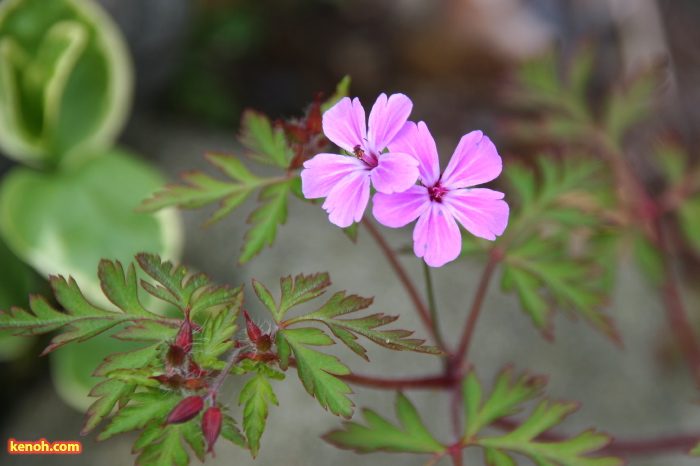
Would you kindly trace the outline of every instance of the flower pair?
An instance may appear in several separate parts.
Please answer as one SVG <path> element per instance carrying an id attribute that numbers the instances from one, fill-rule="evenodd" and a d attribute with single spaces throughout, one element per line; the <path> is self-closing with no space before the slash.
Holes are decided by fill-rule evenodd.
<path id="1" fill-rule="evenodd" d="M 413 234 L 415 254 L 431 266 L 438 267 L 457 258 L 461 250 L 461 236 L 457 221 L 473 235 L 492 240 L 502 234 L 507 224 L 509 210 L 502 193 L 487 189 L 469 187 L 493 180 L 501 173 L 502 163 L 493 143 L 479 131 L 474 131 L 462 137 L 446 169 L 441 172 L 435 143 L 425 123 L 406 121 L 412 108 L 412 102 L 404 94 L 395 94 L 388 98 L 382 93 L 370 112 L 368 131 L 365 121 L 365 113 L 358 99 L 344 98 L 324 114 L 322 124 L 325 135 L 349 154 L 319 154 L 305 163 L 301 175 L 303 192 L 306 198 L 326 198 L 323 207 L 329 214 L 329 221 L 341 227 L 346 227 L 361 219 L 369 200 L 371 183 L 377 191 L 373 198 L 373 214 L 378 221 L 386 226 L 398 228 L 418 219 Z"/>

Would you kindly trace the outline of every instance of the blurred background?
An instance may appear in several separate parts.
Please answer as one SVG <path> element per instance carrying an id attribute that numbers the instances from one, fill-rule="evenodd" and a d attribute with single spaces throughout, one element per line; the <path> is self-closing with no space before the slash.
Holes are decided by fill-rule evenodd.
<path id="1" fill-rule="evenodd" d="M 650 125 L 669 127 L 693 157 L 697 157 L 700 120 L 700 0 L 288 0 L 98 0 L 124 33 L 135 70 L 135 98 L 118 143 L 144 156 L 172 182 L 181 171 L 197 169 L 211 173 L 202 156 L 205 151 L 241 152 L 236 136 L 242 111 L 251 107 L 277 119 L 301 116 L 318 91 L 330 95 L 344 75 L 352 76 L 351 93 L 369 107 L 379 93 L 405 92 L 415 104 L 411 119 L 427 121 L 443 157 L 450 155 L 461 135 L 479 128 L 493 139 L 505 161 L 528 158 L 537 148 L 509 138 L 501 123 L 510 110 L 503 90 L 520 64 L 553 49 L 564 64 L 585 44 L 592 44 L 595 58 L 594 74 L 588 90 L 592 103 L 648 68 L 661 68 L 664 78 L 657 112 Z M 630 265 L 620 266 L 621 284 L 609 305 L 626 342 L 622 352 L 588 328 L 558 317 L 555 343 L 543 342 L 512 297 L 500 295 L 494 285 L 473 352 L 482 380 L 487 380 L 505 364 L 513 361 L 518 369 L 551 375 L 549 392 L 554 399 L 580 399 L 585 405 L 567 425 L 574 432 L 594 425 L 615 435 L 700 432 L 700 409 L 686 402 L 698 396 L 683 366 L 660 358 L 668 332 L 658 299 Z M 293 207 L 277 243 L 242 269 L 235 265 L 244 231 L 244 217 L 235 215 L 206 230 L 199 229 L 209 212 L 184 212 L 184 261 L 208 273 L 220 283 L 249 283 L 251 277 L 274 284 L 281 275 L 328 270 L 339 287 L 364 296 L 385 295 L 382 312 L 411 308 L 387 265 L 374 266 L 377 248 L 365 237 L 357 248 L 326 225 L 325 214 L 316 206 Z M 0 433 L 3 438 L 83 441 L 85 452 L 77 457 L 50 457 L 45 464 L 130 464 L 131 435 L 93 446 L 92 437 L 78 438 L 83 416 L 53 391 L 48 359 L 36 357 L 48 340 L 41 337 L 0 365 Z M 397 455 L 359 456 L 332 448 L 317 437 L 340 424 L 304 392 L 293 376 L 278 391 L 281 407 L 271 412 L 259 457 L 255 462 L 244 452 L 218 443 L 216 464 L 422 464 L 421 458 Z M 466 303 L 479 275 L 478 264 L 450 264 L 436 273 L 439 303 L 445 309 L 444 328 L 460 328 Z M 351 366 L 365 373 L 423 374 L 414 357 L 377 355 L 378 367 Z M 359 389 L 354 402 L 392 416 L 393 394 Z M 436 393 L 419 393 L 413 398 L 424 416 L 434 412 L 445 417 L 446 402 Z M 675 455 L 632 458 L 631 465 L 691 465 L 694 461 Z M 1 451 L 0 463 L 10 465 L 40 464 L 30 457 L 10 456 Z M 410 244 L 410 231 L 386 231 L 395 244 Z M 419 321 L 410 312 L 402 313 L 403 328 L 419 328 Z M 18 163 L 0 156 L 0 177 Z M 40 277 L 31 277 L 30 292 L 46 292 Z M 689 284 L 689 308 L 698 301 L 693 284 Z M 406 260 L 419 283 L 420 267 Z M 249 299 L 246 308 L 260 309 Z"/>

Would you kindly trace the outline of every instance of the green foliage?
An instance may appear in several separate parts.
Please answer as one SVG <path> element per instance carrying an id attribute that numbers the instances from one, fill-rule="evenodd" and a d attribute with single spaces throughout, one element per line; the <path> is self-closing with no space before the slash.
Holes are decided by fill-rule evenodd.
<path id="1" fill-rule="evenodd" d="M 16 167 L 4 177 L 0 186 L 0 233 L 14 253 L 44 276 L 60 273 L 78 279 L 86 296 L 105 306 L 109 305 L 95 277 L 95 265 L 103 256 L 129 262 L 138 251 L 147 250 L 170 257 L 178 257 L 180 227 L 175 211 L 163 212 L 156 215 L 146 215 L 132 211 L 143 199 L 162 184 L 162 178 L 154 169 L 128 152 L 114 149 L 73 168 L 51 173 Z"/>
<path id="2" fill-rule="evenodd" d="M 354 404 L 346 395 L 352 393 L 350 387 L 336 376 L 349 374 L 350 370 L 335 357 L 310 349 L 305 345 L 318 346 L 325 346 L 334 344 L 333 340 L 320 330 L 315 328 L 281 329 L 276 336 L 281 368 L 286 369 L 290 363 L 290 354 L 293 352 L 299 377 L 307 392 L 316 398 L 320 405 L 334 414 L 342 416 L 349 419 L 352 415 Z"/>
<path id="3" fill-rule="evenodd" d="M 325 101 L 321 106 L 321 112 L 325 112 L 332 107 L 339 101 L 343 98 L 349 96 L 349 89 L 351 81 L 351 77 L 347 74 L 337 85 L 334 94 Z"/>
<path id="4" fill-rule="evenodd" d="M 548 339 L 552 337 L 552 315 L 555 307 L 576 313 L 615 342 L 619 339 L 612 320 L 600 310 L 607 298 L 610 288 L 615 255 L 610 250 L 610 242 L 605 240 L 605 232 L 610 228 L 602 217 L 606 196 L 602 166 L 594 161 L 583 161 L 558 163 L 550 159 L 540 158 L 537 165 L 539 174 L 522 166 L 514 165 L 508 168 L 506 175 L 513 189 L 514 198 L 522 204 L 512 215 L 509 233 L 495 243 L 504 249 L 502 288 L 507 292 L 516 291 L 523 309 Z"/>
<path id="5" fill-rule="evenodd" d="M 327 326 L 335 336 L 357 354 L 367 360 L 366 350 L 356 342 L 358 334 L 383 347 L 396 350 L 404 350 L 441 355 L 446 354 L 435 347 L 422 346 L 425 340 L 407 338 L 414 333 L 403 330 L 375 330 L 375 328 L 395 321 L 399 317 L 377 314 L 355 319 L 341 319 L 337 318 L 369 307 L 374 300 L 355 295 L 345 296 L 345 292 L 338 292 L 316 310 L 310 313 L 283 321 L 286 314 L 291 308 L 319 297 L 331 283 L 327 272 L 310 275 L 299 274 L 295 277 L 288 276 L 280 279 L 281 296 L 279 306 L 265 286 L 254 280 L 253 285 L 256 295 L 270 312 L 280 328 L 276 337 L 280 367 L 285 371 L 290 364 L 290 357 L 293 352 L 299 377 L 308 393 L 317 398 L 320 405 L 334 414 L 351 418 L 353 404 L 345 395 L 352 393 L 348 385 L 335 376 L 350 374 L 350 370 L 336 358 L 307 347 L 332 345 L 336 342 L 318 328 L 288 328 L 293 325 L 318 322 Z"/>
<path id="6" fill-rule="evenodd" d="M 248 441 L 248 446 L 253 457 L 257 456 L 260 445 L 260 439 L 265 429 L 268 412 L 268 403 L 279 404 L 270 384 L 267 380 L 262 372 L 258 372 L 244 386 L 239 396 L 238 403 L 241 404 L 245 403 L 243 418 L 243 425 Z"/>
<path id="7" fill-rule="evenodd" d="M 479 432 L 495 420 L 518 413 L 522 411 L 521 404 L 525 402 L 542 396 L 546 381 L 545 377 L 532 376 L 526 373 L 521 374 L 514 382 L 512 367 L 508 366 L 499 376 L 491 394 L 484 403 L 483 398 L 483 391 L 481 385 L 474 372 L 470 371 L 463 384 L 463 393 L 466 424 L 464 441 L 469 442 Z"/>
<path id="8" fill-rule="evenodd" d="M 248 149 L 245 153 L 246 156 L 257 163 L 276 166 L 284 169 L 288 168 L 294 154 L 287 142 L 282 128 L 275 127 L 267 116 L 261 113 L 251 110 L 246 110 L 243 115 L 241 122 L 240 142 Z"/>
<path id="9" fill-rule="evenodd" d="M 541 397 L 545 379 L 524 374 L 513 381 L 512 369 L 508 368 L 499 375 L 492 393 L 483 402 L 483 389 L 473 372 L 469 373 L 463 385 L 466 429 L 462 442 L 464 446 L 479 446 L 484 448 L 487 464 L 497 466 L 512 466 L 516 464 L 510 453 L 514 452 L 527 456 L 539 465 L 592 466 L 608 466 L 625 464 L 622 459 L 613 457 L 595 458 L 585 456 L 606 446 L 612 440 L 609 436 L 588 430 L 573 438 L 553 441 L 537 441 L 538 437 L 563 421 L 566 416 L 577 410 L 577 403 L 551 403 L 543 399 L 526 420 L 506 434 L 499 436 L 480 436 L 479 432 L 494 421 L 522 411 L 521 403 Z"/>
<path id="10" fill-rule="evenodd" d="M 249 216 L 248 222 L 255 225 L 246 233 L 239 264 L 245 263 L 262 250 L 266 244 L 272 245 L 276 235 L 277 225 L 285 223 L 287 214 L 287 197 L 298 180 L 296 174 L 267 178 L 262 178 L 252 174 L 235 156 L 209 153 L 206 157 L 209 162 L 231 180 L 223 182 L 198 171 L 185 173 L 181 175 L 185 185 L 169 185 L 154 194 L 152 198 L 146 199 L 139 208 L 140 211 L 153 212 L 169 206 L 177 206 L 184 209 L 195 209 L 219 200 L 219 207 L 204 224 L 208 226 L 220 220 L 238 207 L 256 190 L 260 190 L 258 201 L 263 204 Z"/>
<path id="11" fill-rule="evenodd" d="M 285 223 L 287 216 L 287 199 L 295 179 L 289 178 L 284 181 L 267 186 L 261 190 L 258 200 L 262 205 L 249 216 L 248 223 L 254 224 L 244 237 L 245 241 L 239 259 L 239 264 L 246 263 L 263 249 L 265 245 L 271 246 L 274 242 L 277 231 L 277 225 Z"/>
<path id="12" fill-rule="evenodd" d="M 323 439 L 340 448 L 350 449 L 360 453 L 365 453 L 381 451 L 390 452 L 431 453 L 435 455 L 440 455 L 444 453 L 447 447 L 438 442 L 426 428 L 423 424 L 415 408 L 404 394 L 398 392 L 396 404 L 396 412 L 402 428 L 397 428 L 374 412 L 368 409 L 362 411 L 368 426 L 366 427 L 354 422 L 344 422 L 344 430 L 335 430 L 325 435 Z"/>
<path id="13" fill-rule="evenodd" d="M 0 7 L 0 146 L 7 155 L 20 161 L 39 166 L 51 166 L 75 162 L 107 149 L 123 126 L 130 105 L 133 79 L 126 45 L 112 20 L 94 2 L 87 0 L 52 0 L 49 7 L 44 0 L 6 0 Z"/>

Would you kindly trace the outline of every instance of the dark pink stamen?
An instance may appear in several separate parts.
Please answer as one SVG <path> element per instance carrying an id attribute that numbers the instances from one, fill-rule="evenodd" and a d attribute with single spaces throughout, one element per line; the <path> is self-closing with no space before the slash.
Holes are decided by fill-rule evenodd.
<path id="1" fill-rule="evenodd" d="M 428 187 L 428 191 L 431 201 L 433 201 L 441 203 L 443 198 L 445 194 L 448 190 L 440 185 L 439 181 L 434 187 Z"/>

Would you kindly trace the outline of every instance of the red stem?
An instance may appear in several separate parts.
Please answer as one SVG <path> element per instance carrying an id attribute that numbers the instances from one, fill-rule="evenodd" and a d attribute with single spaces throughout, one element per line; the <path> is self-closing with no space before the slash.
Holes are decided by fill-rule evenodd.
<path id="1" fill-rule="evenodd" d="M 431 376 L 412 379 L 399 379 L 379 378 L 351 373 L 346 375 L 336 376 L 344 381 L 372 388 L 393 390 L 412 389 L 445 389 L 450 387 L 454 383 L 448 376 Z"/>
<path id="2" fill-rule="evenodd" d="M 490 253 L 488 262 L 484 270 L 473 301 L 470 309 L 468 318 L 458 347 L 454 355 L 454 360 L 453 367 L 463 366 L 463 364 L 467 359 L 468 350 L 471 342 L 482 307 L 491 278 L 496 267 L 502 258 L 502 252 L 498 249 L 492 249 Z"/>
<path id="3" fill-rule="evenodd" d="M 381 234 L 371 222 L 363 217 L 362 223 L 381 248 L 388 260 L 410 297 L 418 314 L 427 330 L 436 341 L 439 341 L 439 337 L 431 319 L 427 308 L 419 294 L 416 287 L 409 277 L 406 271 L 398 260 L 396 254 Z"/>

